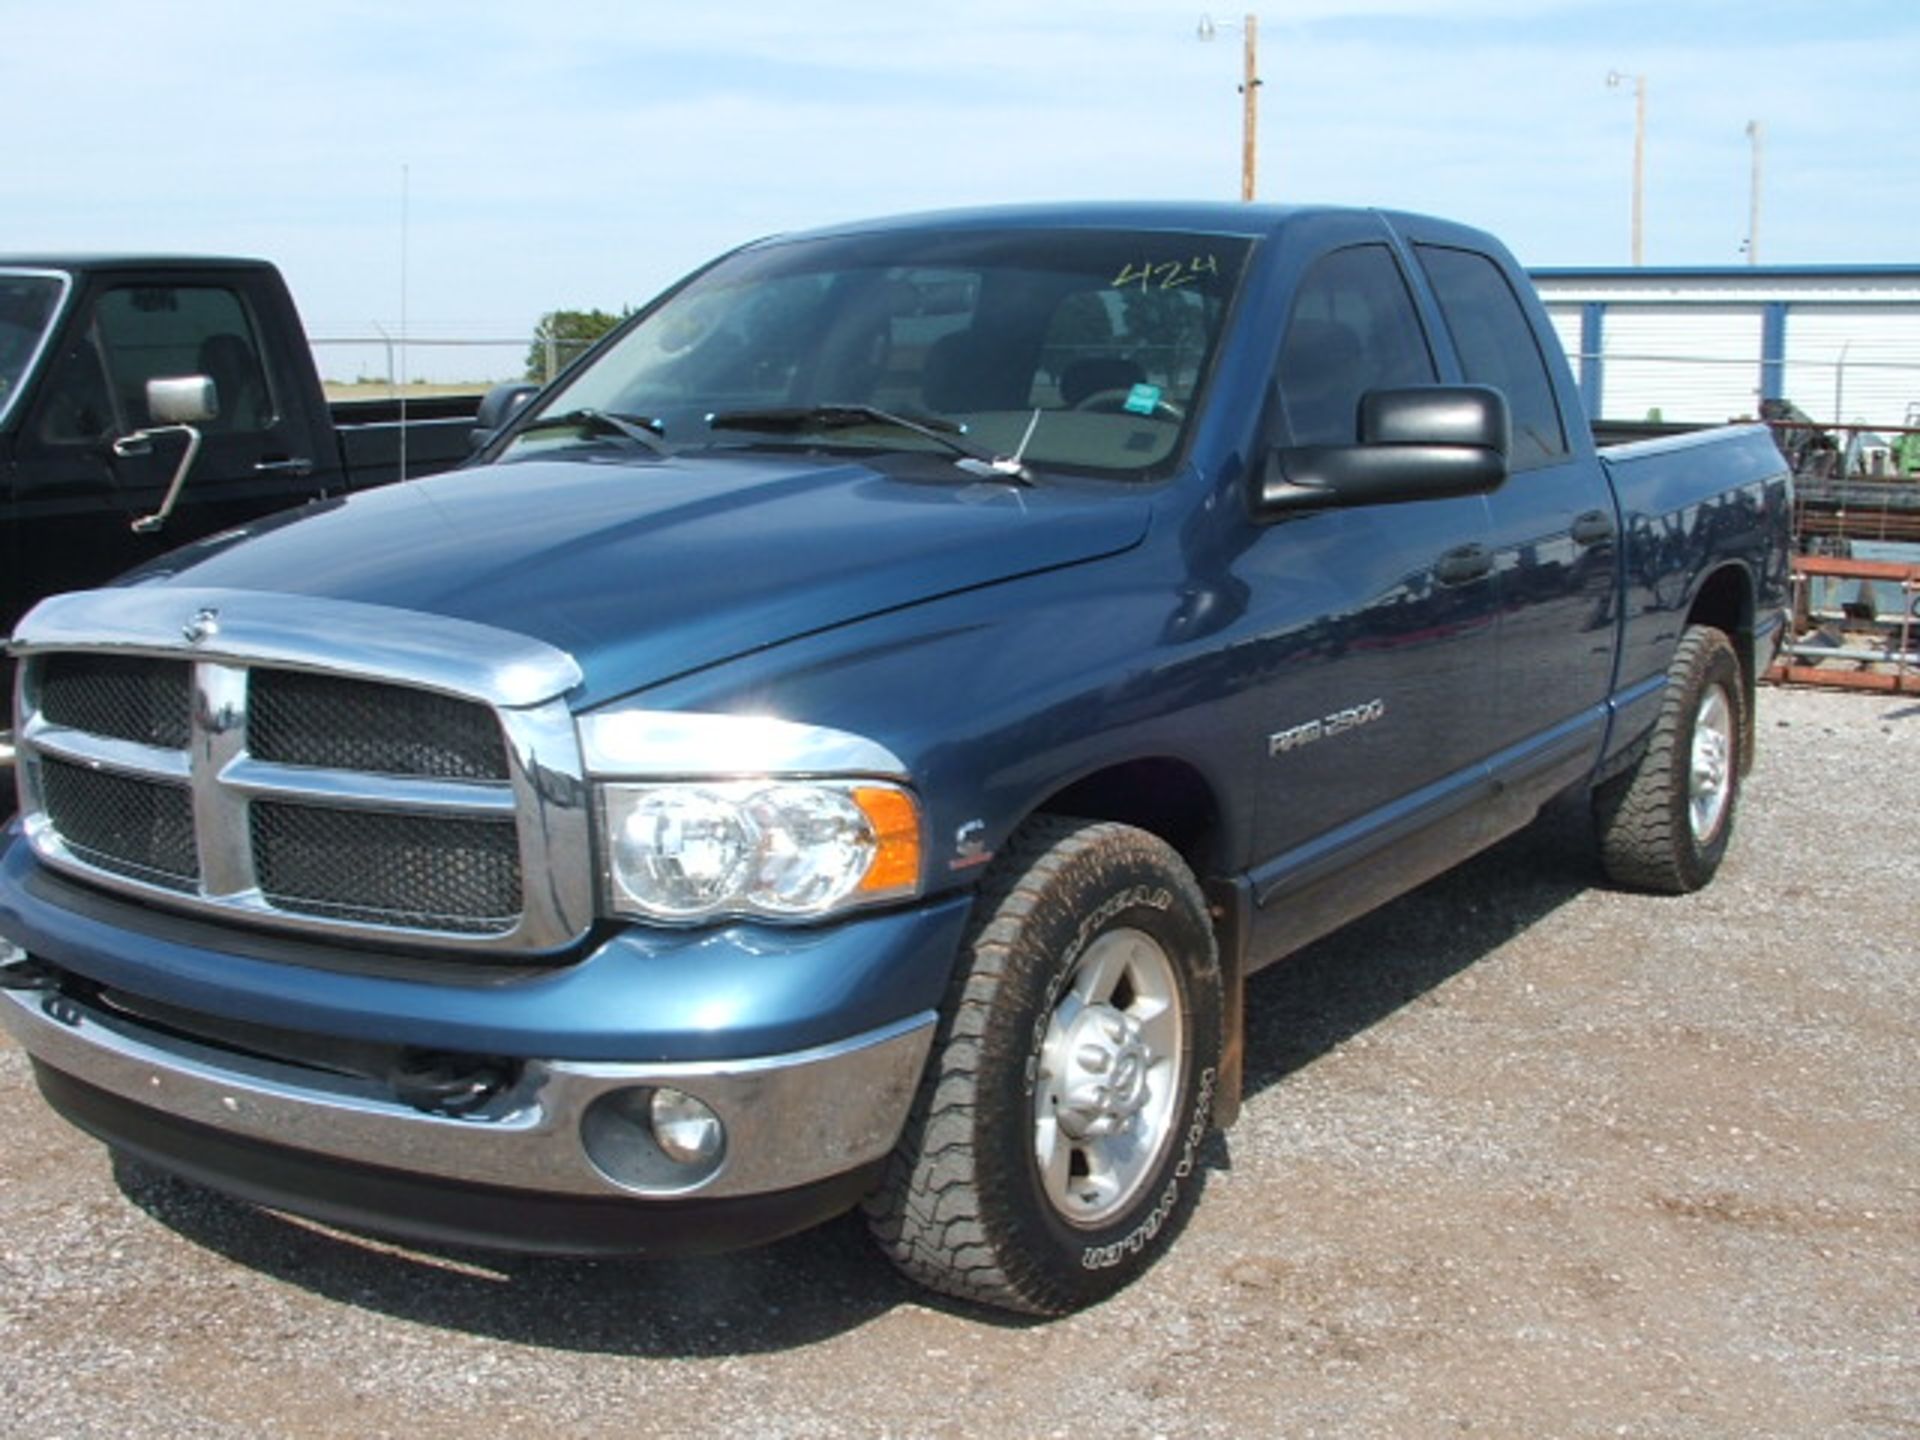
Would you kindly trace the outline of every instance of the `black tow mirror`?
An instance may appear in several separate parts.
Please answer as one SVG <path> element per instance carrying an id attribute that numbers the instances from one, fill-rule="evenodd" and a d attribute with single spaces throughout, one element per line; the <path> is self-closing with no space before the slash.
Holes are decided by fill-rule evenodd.
<path id="1" fill-rule="evenodd" d="M 1359 406 L 1357 445 L 1283 447 L 1271 453 L 1261 485 L 1260 508 L 1267 512 L 1394 503 L 1488 493 L 1506 480 L 1511 428 L 1507 404 L 1501 392 L 1482 386 L 1425 386 L 1367 392 Z"/>
<path id="2" fill-rule="evenodd" d="M 483 398 L 476 413 L 474 426 L 470 433 L 470 446 L 477 451 L 489 441 L 540 392 L 541 386 L 530 382 L 506 382 L 492 387 Z"/>

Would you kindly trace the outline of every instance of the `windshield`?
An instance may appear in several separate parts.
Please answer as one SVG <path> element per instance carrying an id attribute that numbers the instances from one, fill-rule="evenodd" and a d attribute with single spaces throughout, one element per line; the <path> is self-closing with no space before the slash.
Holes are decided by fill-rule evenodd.
<path id="1" fill-rule="evenodd" d="M 18 395 L 24 392 L 29 369 L 44 345 L 54 316 L 69 284 L 67 276 L 54 272 L 0 270 L 0 421 L 4 421 Z"/>
<path id="2" fill-rule="evenodd" d="M 1141 476 L 1164 472 L 1178 450 L 1250 243 L 1243 238 L 1191 233 L 1084 230 L 924 230 L 769 243 L 730 256 L 660 303 L 544 403 L 535 419 L 553 419 L 515 441 L 515 449 L 581 442 L 558 418 L 589 411 L 645 426 L 674 449 L 778 445 L 942 452 L 940 441 L 899 421 L 959 433 L 975 453 L 1088 472 Z"/>

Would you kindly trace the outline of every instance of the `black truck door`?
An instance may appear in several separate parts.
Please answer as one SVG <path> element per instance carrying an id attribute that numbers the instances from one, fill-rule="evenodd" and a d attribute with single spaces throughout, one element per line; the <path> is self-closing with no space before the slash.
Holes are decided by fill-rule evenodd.
<path id="1" fill-rule="evenodd" d="M 13 485 L 20 588 L 28 598 L 95 585 L 166 550 L 300 499 L 305 492 L 304 427 L 288 416 L 261 360 L 259 328 L 243 284 L 189 275 L 166 279 L 102 277 L 84 298 L 35 390 L 17 437 Z M 219 414 L 199 425 L 202 443 L 174 513 L 153 533 L 135 533 L 134 522 L 158 511 L 189 438 L 175 429 L 143 439 L 135 433 L 155 427 L 146 405 L 148 380 L 203 374 L 214 381 Z"/>

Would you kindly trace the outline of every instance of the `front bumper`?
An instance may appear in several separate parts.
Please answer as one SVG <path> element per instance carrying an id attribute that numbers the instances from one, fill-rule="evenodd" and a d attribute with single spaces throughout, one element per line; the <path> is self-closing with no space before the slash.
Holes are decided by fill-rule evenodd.
<path id="1" fill-rule="evenodd" d="M 472 1113 L 456 1116 L 415 1108 L 372 1077 L 340 1073 L 205 1044 L 58 990 L 0 989 L 0 1021 L 40 1068 L 184 1122 L 357 1165 L 372 1165 L 442 1180 L 566 1195 L 672 1198 L 751 1195 L 807 1185 L 882 1158 L 900 1134 L 931 1040 L 935 1017 L 929 1012 L 834 1045 L 788 1055 L 737 1061 L 647 1065 L 527 1061 L 513 1083 Z M 728 1146 L 718 1169 L 696 1181 L 617 1179 L 596 1165 L 581 1135 L 592 1102 L 613 1091 L 669 1086 L 701 1099 L 725 1125 Z"/>
<path id="2" fill-rule="evenodd" d="M 748 1244 L 801 1227 L 857 1200 L 898 1136 L 916 1089 L 967 912 L 965 897 L 945 897 L 828 926 L 784 931 L 743 925 L 691 933 L 619 928 L 565 964 L 507 967 L 339 950 L 154 911 L 57 877 L 32 860 L 15 827 L 0 842 L 0 962 L 21 965 L 0 994 L 0 1022 L 32 1057 L 43 1094 L 67 1117 L 113 1146 L 257 1203 L 390 1234 L 537 1250 L 646 1251 Z M 725 1153 L 711 1170 L 622 1165 L 581 1131 L 600 1096 L 675 1088 L 704 1102 L 725 1126 Z M 422 1053 L 495 1068 L 500 1078 L 476 1107 L 452 1113 L 409 1092 L 395 1077 Z"/>
<path id="3" fill-rule="evenodd" d="M 260 1141 L 244 1139 L 143 1107 L 41 1065 L 35 1067 L 43 1093 L 59 1114 L 116 1149 L 253 1203 L 347 1227 L 432 1245 L 459 1244 L 525 1253 L 584 1255 L 688 1254 L 739 1249 L 801 1231 L 851 1208 L 876 1183 L 882 1162 L 793 1189 L 748 1196 L 636 1202 L 632 1199 L 545 1193 L 438 1179 L 377 1166 L 359 1165 Z"/>

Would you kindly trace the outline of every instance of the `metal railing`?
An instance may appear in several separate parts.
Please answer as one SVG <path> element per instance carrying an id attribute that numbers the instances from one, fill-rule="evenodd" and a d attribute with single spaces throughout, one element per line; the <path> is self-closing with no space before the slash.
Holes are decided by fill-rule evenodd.
<path id="1" fill-rule="evenodd" d="M 1915 654 L 1916 605 L 1920 605 L 1920 563 L 1864 560 L 1797 554 L 1792 561 L 1794 635 L 1765 677 L 1774 682 L 1892 693 L 1920 693 L 1920 654 Z M 1868 597 L 1868 586 L 1896 586 L 1900 602 L 1897 615 L 1883 618 L 1870 598 L 1833 605 L 1833 593 L 1820 595 L 1821 581 L 1858 582 L 1860 597 Z"/>
<path id="2" fill-rule="evenodd" d="M 1920 402 L 1920 358 L 1869 358 L 1851 355 L 1845 345 L 1834 359 L 1822 360 L 1793 356 L 1771 364 L 1755 353 L 1709 355 L 1666 352 L 1566 351 L 1567 360 L 1578 375 L 1598 368 L 1603 414 L 1599 418 L 1635 423 L 1648 419 L 1647 413 L 1631 416 L 1605 413 L 1608 401 L 1607 368 L 1617 364 L 1744 373 L 1752 378 L 1750 403 L 1741 409 L 1748 415 L 1758 415 L 1765 374 L 1774 371 L 1772 386 L 1797 400 L 1810 415 L 1825 416 L 1818 422 L 1834 428 L 1855 427 L 1885 429 L 1908 420 Z M 1674 385 L 1672 401 L 1647 408 L 1679 420 L 1700 421 L 1722 417 L 1682 413 L 1687 401 L 1683 385 Z M 1850 383 L 1863 380 L 1876 384 L 1852 383 L 1852 419 L 1848 419 Z M 1858 398 L 1863 387 L 1877 397 L 1863 402 Z M 1883 397 L 1890 388 L 1903 398 L 1891 401 Z"/>

